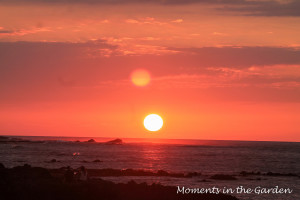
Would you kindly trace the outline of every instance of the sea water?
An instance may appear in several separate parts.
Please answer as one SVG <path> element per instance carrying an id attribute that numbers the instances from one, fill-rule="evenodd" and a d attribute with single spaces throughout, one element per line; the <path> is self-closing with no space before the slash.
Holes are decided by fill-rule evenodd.
<path id="1" fill-rule="evenodd" d="M 0 142 L 0 162 L 7 167 L 12 167 L 22 165 L 26 163 L 35 166 L 49 168 L 58 168 L 68 166 L 75 168 L 82 166 L 92 169 L 101 169 L 105 168 L 122 169 L 139 169 L 155 171 L 160 170 L 164 170 L 171 173 L 183 173 L 196 172 L 201 173 L 201 176 L 186 178 L 138 176 L 110 177 L 103 177 L 101 178 L 115 182 L 126 182 L 133 180 L 137 182 L 158 183 L 165 185 L 170 185 L 182 188 L 204 188 L 206 189 L 216 187 L 220 189 L 229 189 L 234 190 L 241 186 L 246 189 L 253 189 L 252 193 L 237 193 L 235 190 L 231 195 L 237 196 L 240 199 L 287 199 L 289 200 L 300 199 L 300 143 L 286 142 L 263 142 L 241 141 L 219 141 L 197 140 L 156 140 L 134 139 L 123 139 L 124 144 L 120 145 L 108 145 L 103 142 L 110 140 L 110 138 L 94 138 L 97 143 L 85 142 L 92 138 L 43 137 L 14 137 L 14 138 L 26 140 L 19 142 Z M 256 193 L 254 189 L 261 188 L 271 191 L 275 188 L 292 189 L 292 193 L 287 194 L 269 193 Z M 231 175 L 237 178 L 237 180 L 218 180 L 210 179 L 211 175 L 220 174 Z M 241 171 L 252 172 L 260 172 L 260 174 L 248 176 L 241 176 Z M 273 176 L 263 175 L 269 172 L 273 172 Z"/>

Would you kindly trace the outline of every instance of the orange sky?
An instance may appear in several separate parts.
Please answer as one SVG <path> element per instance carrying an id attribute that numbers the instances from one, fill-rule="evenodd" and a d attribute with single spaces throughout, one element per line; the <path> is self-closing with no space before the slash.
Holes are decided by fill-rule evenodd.
<path id="1" fill-rule="evenodd" d="M 54 3 L 49 0 L 0 0 L 0 135 L 35 135 L 148 138 L 216 139 L 221 140 L 257 140 L 300 141 L 300 2 L 289 0 L 249 1 L 245 0 L 227 1 L 189 0 L 165 1 L 155 0 L 143 1 L 97 0 L 58 1 Z M 166 123 L 159 132 L 149 132 L 143 128 L 143 118 L 150 113 L 160 114 Z M 151 75 L 150 83 L 143 87 L 134 86 L 130 79 L 135 69 L 146 69 Z"/>

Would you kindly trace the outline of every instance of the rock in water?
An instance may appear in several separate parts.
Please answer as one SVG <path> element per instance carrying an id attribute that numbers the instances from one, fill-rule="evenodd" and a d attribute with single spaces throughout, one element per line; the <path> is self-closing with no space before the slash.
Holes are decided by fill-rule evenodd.
<path id="1" fill-rule="evenodd" d="M 94 139 L 89 139 L 91 140 L 86 141 L 90 143 L 96 142 Z"/>
<path id="2" fill-rule="evenodd" d="M 113 145 L 117 144 L 118 145 L 123 144 L 123 141 L 120 139 L 114 139 L 116 140 L 112 140 L 105 143 L 106 144 Z"/>

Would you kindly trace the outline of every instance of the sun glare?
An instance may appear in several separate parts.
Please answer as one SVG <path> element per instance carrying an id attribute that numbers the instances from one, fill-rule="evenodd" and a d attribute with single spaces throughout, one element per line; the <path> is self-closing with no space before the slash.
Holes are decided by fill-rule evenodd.
<path id="1" fill-rule="evenodd" d="M 147 116 L 146 116 L 144 120 L 144 126 L 147 130 L 152 131 L 157 131 L 161 129 L 163 125 L 163 120 L 159 115 L 155 114 L 151 114 Z"/>
<path id="2" fill-rule="evenodd" d="M 138 69 L 134 71 L 133 71 L 131 75 L 131 81 L 132 81 L 134 85 L 142 87 L 140 86 L 146 86 L 150 81 L 150 76 L 149 72 L 143 69 Z"/>

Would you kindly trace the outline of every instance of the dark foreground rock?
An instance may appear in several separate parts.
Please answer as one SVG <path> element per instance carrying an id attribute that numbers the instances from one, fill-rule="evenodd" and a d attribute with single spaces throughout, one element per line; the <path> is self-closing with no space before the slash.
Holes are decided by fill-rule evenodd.
<path id="1" fill-rule="evenodd" d="M 190 178 L 201 175 L 201 173 L 194 172 L 185 174 L 183 173 L 173 173 L 162 170 L 158 170 L 157 172 L 137 169 L 121 169 L 123 170 L 117 169 L 106 168 L 102 169 L 87 169 L 88 173 L 90 177 L 106 177 L 133 176 L 155 176 L 160 177 L 164 176 L 180 178 Z M 55 174 L 60 177 L 63 177 L 65 167 L 61 167 L 63 168 L 55 169 L 49 169 L 49 170 L 51 174 Z M 103 161 L 97 160 L 92 161 L 97 163 L 100 162 L 100 163 Z M 88 163 L 84 159 L 83 163 Z"/>
<path id="2" fill-rule="evenodd" d="M 292 173 L 279 173 L 269 172 L 265 173 L 257 172 L 252 171 L 252 172 L 243 171 L 239 173 L 241 174 L 239 175 L 244 176 L 258 175 L 265 176 L 283 176 L 294 177 L 298 177 L 296 176 L 300 177 L 298 174 Z"/>
<path id="3" fill-rule="evenodd" d="M 231 175 L 217 174 L 215 175 L 214 175 L 210 177 L 211 179 L 220 180 L 238 180 L 233 176 Z"/>
<path id="4" fill-rule="evenodd" d="M 157 184 L 148 185 L 145 183 L 138 184 L 133 181 L 126 184 L 116 184 L 108 181 L 100 180 L 91 180 L 83 182 L 71 182 L 67 183 L 63 180 L 52 175 L 47 169 L 35 167 L 31 167 L 28 165 L 23 165 L 25 166 L 8 169 L 3 166 L 0 167 L 0 193 L 1 199 L 10 200 L 65 200 L 69 199 L 76 200 L 99 200 L 103 199 L 108 200 L 183 200 L 181 199 L 190 200 L 237 200 L 237 198 L 228 195 L 220 194 L 177 194 L 177 187 L 164 186 Z"/>
<path id="5" fill-rule="evenodd" d="M 92 176 L 97 177 L 116 176 L 165 176 L 181 178 L 187 177 L 185 174 L 181 173 L 170 173 L 163 170 L 158 170 L 157 172 L 141 170 L 130 169 L 126 169 L 122 170 L 116 169 L 107 168 L 105 169 L 89 169 L 88 171 L 91 177 Z"/>

